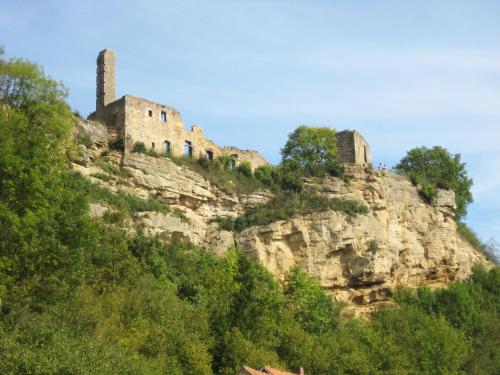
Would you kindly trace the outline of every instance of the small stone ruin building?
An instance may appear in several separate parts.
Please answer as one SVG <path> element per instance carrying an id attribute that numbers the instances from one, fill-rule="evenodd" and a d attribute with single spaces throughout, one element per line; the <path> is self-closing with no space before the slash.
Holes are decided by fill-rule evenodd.
<path id="1" fill-rule="evenodd" d="M 370 147 L 367 142 L 360 133 L 354 130 L 345 130 L 337 133 L 337 148 L 339 161 L 343 164 L 351 164 L 364 166 L 368 166 L 372 164 Z"/>
<path id="2" fill-rule="evenodd" d="M 124 154 L 131 152 L 135 143 L 140 142 L 144 143 L 146 149 L 178 157 L 189 156 L 213 160 L 221 156 L 229 156 L 235 165 L 245 161 L 249 162 L 252 169 L 269 164 L 258 152 L 251 150 L 243 150 L 233 147 L 220 147 L 205 137 L 201 128 L 197 126 L 192 126 L 190 131 L 186 130 L 180 113 L 174 108 L 130 95 L 125 95 L 118 99 L 116 97 L 115 71 L 116 59 L 115 53 L 108 48 L 99 53 L 97 60 L 96 95 L 96 111 L 90 115 L 89 119 L 103 122 L 107 125 L 110 141 L 122 138 L 124 142 Z"/>
<path id="3" fill-rule="evenodd" d="M 180 113 L 174 108 L 130 95 L 125 95 L 120 98 L 116 98 L 116 80 L 115 76 L 116 56 L 113 51 L 106 49 L 98 53 L 96 79 L 96 111 L 89 116 L 89 120 L 97 120 L 106 124 L 110 141 L 123 140 L 125 154 L 130 153 L 137 142 L 142 142 L 148 150 L 177 157 L 188 156 L 213 160 L 222 156 L 230 157 L 234 166 L 244 161 L 249 162 L 253 170 L 268 163 L 257 151 L 249 150 L 241 150 L 235 147 L 220 147 L 205 137 L 201 128 L 193 125 L 189 131 L 184 128 L 184 124 Z M 337 134 L 337 144 L 340 163 L 366 166 L 371 163 L 370 147 L 359 132 L 346 130 Z"/>

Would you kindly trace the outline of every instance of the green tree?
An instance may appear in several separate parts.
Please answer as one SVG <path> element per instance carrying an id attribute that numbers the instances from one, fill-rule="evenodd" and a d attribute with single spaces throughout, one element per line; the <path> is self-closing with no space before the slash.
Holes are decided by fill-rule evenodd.
<path id="1" fill-rule="evenodd" d="M 384 341 L 399 347 L 406 357 L 407 371 L 413 374 L 447 374 L 458 373 L 465 362 L 469 348 L 463 334 L 449 325 L 443 317 L 428 315 L 418 308 L 408 307 L 400 308 L 387 308 L 380 311 L 375 315 L 373 323 L 375 330 L 384 337 Z"/>
<path id="2" fill-rule="evenodd" d="M 92 248 L 96 243 L 94 228 L 88 217 L 88 200 L 84 193 L 77 188 L 69 177 L 66 153 L 68 147 L 73 118 L 64 98 L 66 93 L 62 85 L 45 76 L 40 67 L 27 61 L 16 59 L 6 60 L 0 59 L 0 283 L 4 293 L 8 289 L 22 293 L 32 291 L 45 300 L 58 295 L 81 276 L 84 248 Z"/>
<path id="3" fill-rule="evenodd" d="M 421 185 L 423 194 L 428 201 L 432 203 L 437 194 L 436 188 L 450 189 L 455 192 L 456 204 L 456 217 L 457 221 L 465 217 L 467 212 L 467 207 L 473 200 L 471 189 L 473 183 L 472 179 L 468 178 L 465 168 L 465 163 L 462 162 L 460 154 L 451 155 L 445 148 L 438 146 L 431 148 L 422 147 L 411 149 L 395 168 L 396 172 L 405 175 L 409 176 L 414 184 Z"/>
<path id="4" fill-rule="evenodd" d="M 333 303 L 332 298 L 326 295 L 318 282 L 312 279 L 304 272 L 297 268 L 295 268 L 287 275 L 285 293 L 289 300 L 288 307 L 294 314 L 295 319 L 309 332 L 319 334 L 333 331 L 336 327 L 339 321 L 339 307 Z"/>
<path id="5" fill-rule="evenodd" d="M 283 162 L 296 161 L 304 170 L 306 174 L 313 176 L 320 176 L 326 173 L 334 174 L 339 171 L 337 156 L 337 145 L 336 132 L 334 129 L 326 127 L 310 127 L 302 125 L 289 134 L 288 140 L 281 152 Z"/>
<path id="6" fill-rule="evenodd" d="M 500 373 L 500 320 L 497 315 L 500 310 L 500 272 L 497 267 L 487 271 L 482 268 L 476 267 L 470 280 L 463 282 L 456 282 L 448 287 L 434 290 L 425 287 L 421 287 L 415 290 L 409 289 L 401 289 L 397 291 L 395 298 L 400 305 L 418 309 L 431 317 L 444 317 L 450 325 L 461 331 L 472 346 L 463 364 L 468 373 L 477 374 L 487 374 Z"/>

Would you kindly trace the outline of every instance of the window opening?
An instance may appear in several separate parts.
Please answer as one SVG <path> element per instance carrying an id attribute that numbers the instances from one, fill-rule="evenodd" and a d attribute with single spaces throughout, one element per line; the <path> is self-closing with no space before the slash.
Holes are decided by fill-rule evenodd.
<path id="1" fill-rule="evenodd" d="M 163 153 L 166 155 L 170 154 L 170 149 L 171 145 L 169 141 L 164 141 L 163 146 Z"/>
<path id="2" fill-rule="evenodd" d="M 185 141 L 184 148 L 184 156 L 191 157 L 193 156 L 193 150 L 192 143 L 189 141 Z"/>

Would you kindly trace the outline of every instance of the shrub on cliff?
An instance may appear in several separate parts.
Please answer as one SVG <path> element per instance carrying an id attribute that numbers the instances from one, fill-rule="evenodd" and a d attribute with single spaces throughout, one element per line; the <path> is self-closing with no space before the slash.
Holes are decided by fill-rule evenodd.
<path id="1" fill-rule="evenodd" d="M 135 142 L 133 146 L 133 150 L 132 151 L 136 153 L 146 153 L 146 148 L 144 143 L 140 141 L 136 142 Z"/>
<path id="2" fill-rule="evenodd" d="M 465 163 L 461 162 L 461 158 L 460 154 L 451 155 L 445 148 L 438 146 L 431 148 L 422 147 L 411 149 L 395 168 L 396 172 L 408 176 L 414 184 L 422 186 L 421 193 L 426 201 L 432 203 L 435 199 L 437 195 L 437 188 L 450 189 L 455 192 L 456 202 L 457 207 L 455 212 L 457 221 L 463 219 L 467 212 L 467 205 L 473 201 L 471 190 L 472 184 L 472 179 L 468 178 L 465 168 Z"/>

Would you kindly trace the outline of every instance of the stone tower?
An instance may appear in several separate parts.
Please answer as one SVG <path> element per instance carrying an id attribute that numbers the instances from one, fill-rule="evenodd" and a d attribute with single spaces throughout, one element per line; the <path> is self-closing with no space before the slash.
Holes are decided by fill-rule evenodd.
<path id="1" fill-rule="evenodd" d="M 114 52 L 108 49 L 105 49 L 99 53 L 97 60 L 96 81 L 96 112 L 102 111 L 104 107 L 116 99 L 115 70 L 116 57 Z"/>
<path id="2" fill-rule="evenodd" d="M 345 130 L 337 133 L 337 145 L 338 155 L 340 163 L 361 165 L 364 166 L 371 164 L 371 154 L 369 145 L 360 133 L 356 131 Z"/>

